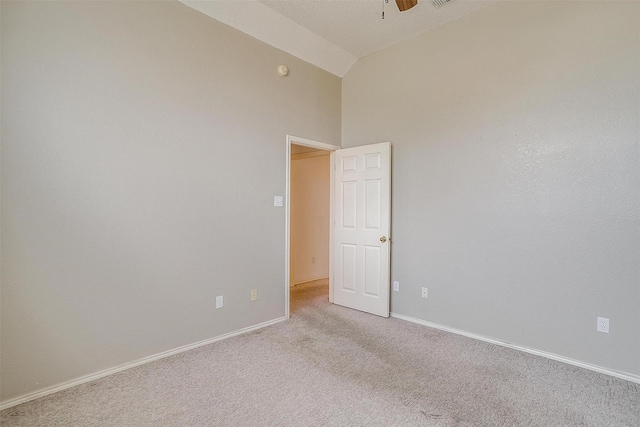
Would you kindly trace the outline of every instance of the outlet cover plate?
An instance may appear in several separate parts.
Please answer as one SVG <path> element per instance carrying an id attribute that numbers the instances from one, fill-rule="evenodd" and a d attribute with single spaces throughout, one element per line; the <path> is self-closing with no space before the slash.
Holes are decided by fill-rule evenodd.
<path id="1" fill-rule="evenodd" d="M 428 288 L 424 287 L 422 287 L 421 297 L 424 298 L 428 298 Z"/>
<path id="2" fill-rule="evenodd" d="M 257 289 L 253 289 L 252 291 L 251 289 L 251 301 L 257 301 L 258 297 L 258 293 Z"/>
<path id="3" fill-rule="evenodd" d="M 218 309 L 223 307 L 223 297 L 222 295 L 220 296 L 216 296 L 216 308 Z"/>
<path id="4" fill-rule="evenodd" d="M 609 320 L 608 318 L 598 317 L 597 320 L 597 330 L 598 332 L 609 333 Z"/>
<path id="5" fill-rule="evenodd" d="M 399 282 L 397 281 L 393 281 L 393 291 L 398 292 L 399 290 Z"/>

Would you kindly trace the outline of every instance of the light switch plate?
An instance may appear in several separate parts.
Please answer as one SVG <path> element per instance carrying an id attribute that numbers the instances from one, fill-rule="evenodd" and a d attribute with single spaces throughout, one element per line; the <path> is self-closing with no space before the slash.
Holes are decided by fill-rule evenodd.
<path id="1" fill-rule="evenodd" d="M 274 196 L 274 207 L 282 207 L 284 203 L 283 202 L 283 196 Z"/>
<path id="2" fill-rule="evenodd" d="M 216 308 L 222 308 L 223 306 L 223 296 L 216 296 Z"/>

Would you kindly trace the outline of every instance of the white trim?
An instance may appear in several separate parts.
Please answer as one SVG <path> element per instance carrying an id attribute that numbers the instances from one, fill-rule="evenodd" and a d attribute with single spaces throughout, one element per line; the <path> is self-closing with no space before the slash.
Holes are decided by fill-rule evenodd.
<path id="1" fill-rule="evenodd" d="M 300 145 L 308 147 L 317 148 L 322 150 L 333 151 L 341 149 L 341 147 L 336 145 L 321 142 L 309 139 L 299 137 L 291 135 L 287 135 L 287 142 L 289 145 L 292 144 Z"/>
<path id="2" fill-rule="evenodd" d="M 329 245 L 329 302 L 334 303 L 333 283 L 334 271 L 334 227 L 335 223 L 334 206 L 334 192 L 335 170 L 335 150 L 330 152 L 330 200 L 329 204 L 330 216 L 329 218 L 330 222 Z"/>
<path id="3" fill-rule="evenodd" d="M 327 279 L 330 277 L 328 276 L 323 276 L 321 277 L 315 278 L 313 279 L 305 280 L 298 282 L 293 283 L 292 287 L 295 286 L 303 284 L 321 280 Z"/>
<path id="4" fill-rule="evenodd" d="M 445 326 L 420 319 L 402 315 L 391 312 L 391 317 L 418 324 L 451 333 L 482 341 L 546 358 L 611 376 L 632 382 L 640 384 L 640 376 L 632 374 L 609 369 L 544 351 L 533 349 L 510 343 L 479 335 L 465 331 Z"/>
<path id="5" fill-rule="evenodd" d="M 285 172 L 285 297 L 285 311 L 284 315 L 285 319 L 290 319 L 290 279 L 291 275 L 290 250 L 290 189 L 291 157 L 291 137 L 287 134 L 286 141 L 286 145 L 285 149 L 286 153 Z"/>
<path id="6" fill-rule="evenodd" d="M 333 262 L 332 242 L 333 228 L 333 171 L 334 151 L 342 147 L 291 135 L 286 135 L 286 143 L 285 194 L 285 319 L 290 319 L 290 282 L 291 278 L 290 269 L 290 197 L 291 163 L 292 161 L 291 154 L 291 144 L 299 145 L 330 151 L 330 211 L 329 274 L 329 301 L 333 302 L 332 268 Z"/>
<path id="7" fill-rule="evenodd" d="M 56 392 L 57 392 L 85 383 L 92 381 L 135 367 L 142 365 L 177 354 L 185 352 L 199 347 L 220 341 L 272 325 L 287 320 L 283 317 L 275 319 L 218 336 L 163 352 L 147 357 L 88 375 L 77 378 L 76 379 L 20 396 L 4 402 L 0 402 L 0 411 Z"/>

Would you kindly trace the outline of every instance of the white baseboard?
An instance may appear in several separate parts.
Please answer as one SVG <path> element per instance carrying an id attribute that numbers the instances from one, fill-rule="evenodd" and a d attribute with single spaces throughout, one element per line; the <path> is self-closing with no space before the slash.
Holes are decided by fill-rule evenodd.
<path id="1" fill-rule="evenodd" d="M 326 279 L 330 278 L 328 276 L 324 276 L 320 277 L 293 283 L 291 287 L 295 286 L 320 280 Z"/>
<path id="2" fill-rule="evenodd" d="M 286 317 L 281 317 L 272 320 L 248 327 L 232 332 L 190 344 L 130 362 L 69 381 L 20 396 L 4 402 L 0 402 L 0 411 L 38 398 L 60 391 L 119 372 L 138 366 L 206 345 L 259 329 L 284 321 Z"/>
<path id="3" fill-rule="evenodd" d="M 628 373 L 621 372 L 605 368 L 543 351 L 529 348 L 490 338 L 465 331 L 449 327 L 419 319 L 394 313 L 390 313 L 391 317 L 407 321 L 425 326 L 478 340 L 517 350 L 568 364 L 608 375 L 636 383 L 640 383 L 640 376 Z"/>

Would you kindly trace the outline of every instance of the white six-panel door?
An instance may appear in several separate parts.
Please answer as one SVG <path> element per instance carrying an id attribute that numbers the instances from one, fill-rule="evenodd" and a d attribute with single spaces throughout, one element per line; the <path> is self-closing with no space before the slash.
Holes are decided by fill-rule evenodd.
<path id="1" fill-rule="evenodd" d="M 335 151 L 334 200 L 334 228 L 333 251 L 334 262 L 333 277 L 333 299 L 334 303 L 385 317 L 389 316 L 390 270 L 390 143 L 386 142 Z"/>

